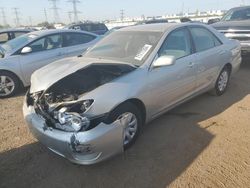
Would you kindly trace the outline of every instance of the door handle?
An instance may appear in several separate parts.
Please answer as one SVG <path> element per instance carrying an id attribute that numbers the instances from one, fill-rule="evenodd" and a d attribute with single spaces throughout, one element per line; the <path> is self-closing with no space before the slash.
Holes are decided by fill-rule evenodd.
<path id="1" fill-rule="evenodd" d="M 195 64 L 196 63 L 190 62 L 188 65 L 188 67 L 192 68 Z"/>

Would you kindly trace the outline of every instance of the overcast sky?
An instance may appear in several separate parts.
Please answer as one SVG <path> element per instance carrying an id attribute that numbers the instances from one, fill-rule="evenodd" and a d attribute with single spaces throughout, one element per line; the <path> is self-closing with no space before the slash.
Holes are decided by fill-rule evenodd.
<path id="1" fill-rule="evenodd" d="M 78 8 L 81 13 L 78 17 L 82 20 L 92 20 L 99 21 L 107 19 L 114 19 L 120 17 L 120 10 L 123 9 L 125 10 L 125 16 L 134 17 L 143 15 L 148 16 L 154 16 L 167 14 L 172 13 L 177 13 L 181 12 L 183 6 L 184 12 L 190 12 L 195 11 L 198 9 L 202 11 L 211 10 L 223 9 L 228 9 L 235 6 L 239 6 L 241 4 L 250 4 L 250 0 L 174 0 L 176 1 L 170 0 L 79 0 L 82 2 L 78 4 Z M 51 23 L 54 21 L 52 8 L 52 3 L 48 0 L 0 0 L 1 6 L 5 8 L 5 12 L 7 19 L 8 23 L 13 25 L 15 16 L 14 15 L 13 7 L 19 8 L 19 10 L 21 21 L 20 19 L 21 24 L 28 24 L 30 21 L 29 16 L 33 24 L 41 22 L 45 20 L 44 9 L 48 10 L 47 11 L 48 19 Z M 60 20 L 67 23 L 69 20 L 68 12 L 72 10 L 72 4 L 67 1 L 69 0 L 58 0 L 57 4 L 59 9 Z M 0 13 L 0 23 L 2 23 L 2 17 Z"/>

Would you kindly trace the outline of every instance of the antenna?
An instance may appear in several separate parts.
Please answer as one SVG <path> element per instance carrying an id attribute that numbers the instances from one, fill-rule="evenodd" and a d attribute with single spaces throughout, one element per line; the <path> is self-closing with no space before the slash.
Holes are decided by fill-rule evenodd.
<path id="1" fill-rule="evenodd" d="M 57 6 L 57 2 L 60 0 L 48 0 L 52 2 L 52 8 L 51 9 L 53 10 L 54 14 L 54 21 L 55 23 L 59 23 L 60 21 L 58 10 L 59 8 Z"/>
<path id="2" fill-rule="evenodd" d="M 17 7 L 13 8 L 15 16 L 15 22 L 17 27 L 21 26 L 20 25 L 20 20 L 19 16 L 20 12 L 19 14 L 19 8 L 15 8 Z"/>
<path id="3" fill-rule="evenodd" d="M 6 19 L 5 10 L 2 6 L 1 11 L 2 17 L 4 26 L 7 26 L 8 25 Z"/>
<path id="4" fill-rule="evenodd" d="M 77 3 L 81 3 L 80 2 L 79 0 L 70 0 L 67 2 L 71 2 L 73 6 L 73 11 L 72 12 L 74 15 L 74 21 L 76 24 L 79 20 L 78 19 L 78 13 L 80 13 L 77 9 Z"/>
<path id="5" fill-rule="evenodd" d="M 125 15 L 124 11 L 126 10 L 122 9 L 120 11 L 121 20 L 123 23 L 124 17 L 124 13 Z"/>
<path id="6" fill-rule="evenodd" d="M 45 21 L 48 22 L 47 12 L 45 8 L 44 9 Z"/>

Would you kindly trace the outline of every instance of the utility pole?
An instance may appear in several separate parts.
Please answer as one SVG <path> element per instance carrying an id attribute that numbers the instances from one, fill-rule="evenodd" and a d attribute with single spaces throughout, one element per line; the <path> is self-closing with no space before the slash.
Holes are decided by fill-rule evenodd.
<path id="1" fill-rule="evenodd" d="M 182 2 L 182 9 L 181 7 L 182 18 L 184 15 L 184 2 Z"/>
<path id="2" fill-rule="evenodd" d="M 51 9 L 53 10 L 54 14 L 54 21 L 55 23 L 59 23 L 60 21 L 58 10 L 59 8 L 57 6 L 57 2 L 60 0 L 48 0 L 52 2 L 52 8 Z"/>
<path id="3" fill-rule="evenodd" d="M 3 21 L 3 25 L 6 26 L 7 26 L 6 15 L 5 14 L 5 10 L 2 6 L 1 11 Z"/>
<path id="4" fill-rule="evenodd" d="M 79 20 L 78 19 L 78 13 L 80 13 L 77 9 L 77 3 L 81 3 L 80 2 L 79 0 L 70 0 L 67 2 L 71 2 L 73 6 L 73 11 L 72 12 L 74 15 L 74 21 L 76 24 Z"/>
<path id="5" fill-rule="evenodd" d="M 72 23 L 72 14 L 71 16 L 72 12 L 68 12 L 68 15 L 70 23 Z"/>
<path id="6" fill-rule="evenodd" d="M 124 10 L 125 9 L 121 9 L 120 11 L 121 21 L 122 23 L 124 19 L 124 13 L 125 15 Z"/>
<path id="7" fill-rule="evenodd" d="M 13 8 L 15 16 L 15 22 L 17 27 L 21 26 L 20 25 L 19 11 L 19 8 L 15 8 L 17 7 Z"/>
<path id="8" fill-rule="evenodd" d="M 44 9 L 45 21 L 48 22 L 47 12 L 45 8 Z"/>

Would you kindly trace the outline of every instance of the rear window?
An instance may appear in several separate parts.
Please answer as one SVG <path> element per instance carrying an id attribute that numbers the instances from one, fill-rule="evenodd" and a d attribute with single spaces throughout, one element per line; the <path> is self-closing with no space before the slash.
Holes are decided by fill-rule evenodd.
<path id="1" fill-rule="evenodd" d="M 90 42 L 96 38 L 95 36 L 87 34 L 77 33 L 67 33 L 65 34 L 64 35 L 64 45 L 65 47 L 77 45 L 84 44 Z"/>
<path id="2" fill-rule="evenodd" d="M 91 32 L 93 31 L 106 30 L 107 30 L 106 26 L 103 24 L 83 24 L 82 27 L 83 30 Z"/>

